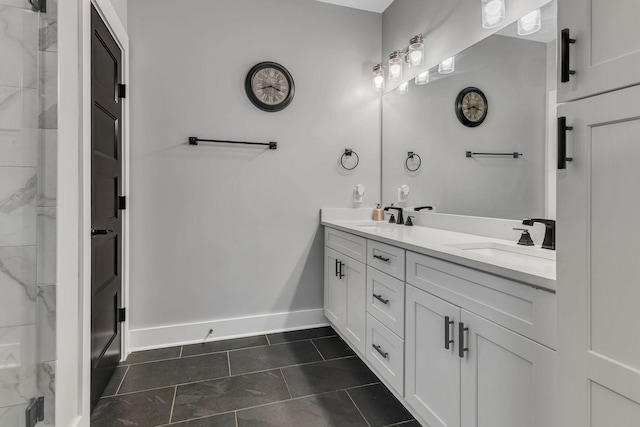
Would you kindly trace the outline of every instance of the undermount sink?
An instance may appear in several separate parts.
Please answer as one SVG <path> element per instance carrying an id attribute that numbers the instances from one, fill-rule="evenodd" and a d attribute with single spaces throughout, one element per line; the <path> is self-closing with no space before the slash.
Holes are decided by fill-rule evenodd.
<path id="1" fill-rule="evenodd" d="M 514 246 L 493 242 L 479 242 L 481 243 L 461 244 L 454 244 L 446 245 L 466 252 L 497 260 L 501 260 L 505 262 L 518 263 L 537 264 L 541 266 L 554 266 L 556 262 L 556 256 L 555 251 L 544 249 L 522 246 Z"/>
<path id="2" fill-rule="evenodd" d="M 379 222 L 371 221 L 370 223 L 362 224 L 355 225 L 359 228 L 366 230 L 373 230 L 382 229 L 393 228 L 402 227 L 396 224 L 385 222 Z"/>

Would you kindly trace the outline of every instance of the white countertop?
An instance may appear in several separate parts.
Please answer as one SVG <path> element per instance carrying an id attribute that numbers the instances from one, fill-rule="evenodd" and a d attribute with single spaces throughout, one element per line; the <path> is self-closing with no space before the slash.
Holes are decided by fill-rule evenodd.
<path id="1" fill-rule="evenodd" d="M 555 251 L 542 249 L 538 246 L 532 247 L 521 246 L 511 241 L 458 232 L 420 226 L 410 227 L 366 220 L 347 220 L 323 219 L 320 224 L 416 252 L 515 280 L 535 287 L 555 292 L 556 288 L 556 274 Z"/>

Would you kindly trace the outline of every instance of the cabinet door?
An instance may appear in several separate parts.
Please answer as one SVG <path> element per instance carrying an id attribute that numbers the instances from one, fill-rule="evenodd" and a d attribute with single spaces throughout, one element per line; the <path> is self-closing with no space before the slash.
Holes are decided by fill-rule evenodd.
<path id="1" fill-rule="evenodd" d="M 325 247 L 324 296 L 324 311 L 325 315 L 334 326 L 339 329 L 343 329 L 345 324 L 347 307 L 347 291 L 346 284 L 340 277 L 340 264 L 342 255 L 332 249 Z"/>
<path id="2" fill-rule="evenodd" d="M 638 314 L 640 265 L 638 252 L 640 199 L 638 192 L 640 173 L 637 160 L 640 156 L 640 86 L 559 106 L 559 114 L 567 117 L 567 125 L 574 127 L 567 135 L 569 155 L 574 158 L 558 176 L 557 281 L 559 392 L 563 402 L 559 407 L 558 426 L 618 427 L 636 425 L 640 417 L 640 320 Z"/>
<path id="3" fill-rule="evenodd" d="M 345 275 L 342 280 L 346 287 L 346 313 L 344 325 L 344 331 L 345 337 L 360 354 L 365 354 L 366 330 L 366 268 L 364 264 L 347 257 L 342 257 L 346 266 L 342 268 Z"/>
<path id="4" fill-rule="evenodd" d="M 405 398 L 430 427 L 460 427 L 460 359 L 455 352 L 456 343 L 449 343 L 449 349 L 445 349 L 445 338 L 446 328 L 449 328 L 449 336 L 454 342 L 454 327 L 460 319 L 460 308 L 407 284 L 406 288 L 405 369 Z M 445 315 L 455 324 L 446 325 Z"/>
<path id="5" fill-rule="evenodd" d="M 570 68 L 576 72 L 567 83 L 558 83 L 558 102 L 564 102 L 640 83 L 640 26 L 637 22 L 640 15 L 640 3 L 636 0 L 558 0 L 558 30 L 569 29 L 571 38 L 577 41 L 570 45 Z M 559 70 L 562 63 L 562 49 L 559 47 Z M 558 39 L 560 43 L 561 38 L 559 32 Z"/>
<path id="6" fill-rule="evenodd" d="M 461 425 L 467 427 L 531 427 L 552 426 L 554 394 L 554 351 L 487 320 L 466 311 L 462 309 L 461 320 L 468 331 L 464 331 L 464 347 L 468 349 L 461 360 Z M 463 343 L 462 339 L 458 336 L 458 344 Z"/>

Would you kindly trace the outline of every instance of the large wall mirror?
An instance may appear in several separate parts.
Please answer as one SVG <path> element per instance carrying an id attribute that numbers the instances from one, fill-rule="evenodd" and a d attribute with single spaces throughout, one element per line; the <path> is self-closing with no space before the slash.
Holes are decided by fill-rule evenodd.
<path id="1" fill-rule="evenodd" d="M 541 8 L 541 30 L 529 35 L 519 35 L 515 23 L 488 37 L 455 56 L 455 67 L 453 73 L 441 74 L 436 67 L 429 71 L 429 83 L 420 85 L 411 79 L 408 92 L 403 94 L 394 90 L 383 95 L 383 200 L 386 205 L 393 203 L 397 206 L 433 206 L 436 212 L 465 215 L 518 219 L 529 217 L 555 217 L 555 189 L 556 45 L 556 0 Z M 456 97 L 467 87 L 478 87 L 486 97 L 489 113 L 480 125 L 473 127 L 465 126 L 456 114 Z M 467 156 L 467 152 L 497 154 L 482 154 Z M 407 160 L 409 152 L 419 155 Z M 517 157 L 499 154 L 518 153 Z M 409 195 L 400 194 L 402 188 Z"/>

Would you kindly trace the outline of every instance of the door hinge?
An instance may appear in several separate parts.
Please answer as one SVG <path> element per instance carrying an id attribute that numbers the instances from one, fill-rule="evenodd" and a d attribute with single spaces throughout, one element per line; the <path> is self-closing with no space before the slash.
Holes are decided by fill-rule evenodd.
<path id="1" fill-rule="evenodd" d="M 118 209 L 121 210 L 125 210 L 126 208 L 126 196 L 119 196 L 118 199 Z"/>
<path id="2" fill-rule="evenodd" d="M 119 98 L 126 98 L 126 85 L 124 84 L 119 84 L 118 87 L 118 92 Z"/>
<path id="3" fill-rule="evenodd" d="M 38 398 L 33 398 L 26 409 L 26 427 L 35 427 L 38 422 L 44 420 L 44 397 L 36 397 Z"/>
<path id="4" fill-rule="evenodd" d="M 125 322 L 126 320 L 126 308 L 119 308 L 118 311 L 118 322 Z"/>

